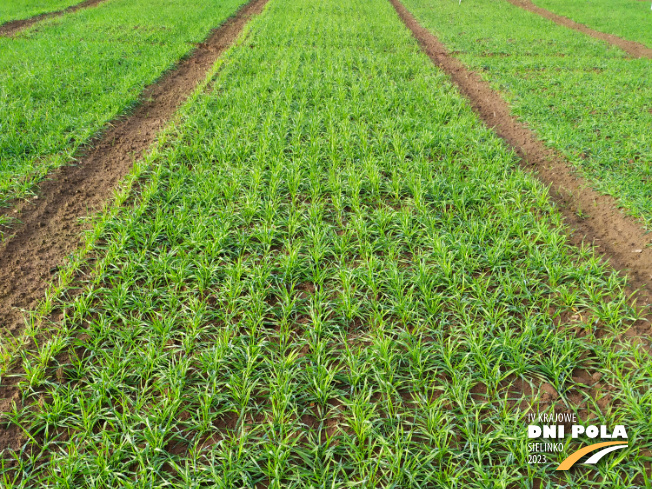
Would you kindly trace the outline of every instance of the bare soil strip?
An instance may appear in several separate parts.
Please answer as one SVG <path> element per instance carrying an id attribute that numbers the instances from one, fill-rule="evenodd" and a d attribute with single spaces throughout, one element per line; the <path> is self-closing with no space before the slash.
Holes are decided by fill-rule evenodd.
<path id="1" fill-rule="evenodd" d="M 45 13 L 31 17 L 27 19 L 14 20 L 0 25 L 0 36 L 5 37 L 11 36 L 18 32 L 27 28 L 34 24 L 47 18 L 65 15 L 86 8 L 93 7 L 107 0 L 86 0 L 80 3 L 59 11 Z"/>
<path id="2" fill-rule="evenodd" d="M 131 170 L 134 161 L 154 142 L 157 135 L 179 107 L 205 77 L 220 55 L 235 41 L 245 25 L 252 16 L 261 12 L 268 0 L 252 0 L 221 26 L 213 31 L 205 42 L 160 81 L 148 87 L 142 95 L 142 102 L 132 114 L 113 123 L 101 139 L 86 152 L 74 166 L 66 166 L 56 171 L 40 185 L 38 198 L 22 202 L 13 209 L 20 222 L 11 230 L 14 234 L 0 247 L 0 336 L 9 333 L 16 336 L 24 327 L 22 310 L 34 308 L 41 299 L 57 268 L 80 244 L 84 225 L 79 219 L 99 210 L 112 195 L 117 184 Z"/>
<path id="3" fill-rule="evenodd" d="M 609 43 L 621 49 L 636 58 L 652 58 L 652 49 L 640 43 L 623 39 L 615 35 L 609 34 L 594 30 L 582 24 L 576 22 L 566 17 L 554 13 L 548 10 L 535 5 L 529 0 L 506 0 L 516 6 L 537 14 L 560 25 L 583 33 L 592 37 Z"/>
<path id="4" fill-rule="evenodd" d="M 567 160 L 555 151 L 546 147 L 531 130 L 522 124 L 512 115 L 508 103 L 476 73 L 469 70 L 457 59 L 450 55 L 444 45 L 432 34 L 420 25 L 408 10 L 397 0 L 389 0 L 401 18 L 434 63 L 447 73 L 485 123 L 510 145 L 521 158 L 521 164 L 525 170 L 535 173 L 539 179 L 551 188 L 551 195 L 572 231 L 570 241 L 579 247 L 585 242 L 595 245 L 598 253 L 623 275 L 627 275 L 631 289 L 638 289 L 637 304 L 643 306 L 652 304 L 652 294 L 645 286 L 652 281 L 652 250 L 650 246 L 652 238 L 639 224 L 621 213 L 614 198 L 600 194 L 589 188 L 584 180 L 574 175 Z M 633 334 L 649 333 L 650 327 L 646 323 L 637 325 Z"/>

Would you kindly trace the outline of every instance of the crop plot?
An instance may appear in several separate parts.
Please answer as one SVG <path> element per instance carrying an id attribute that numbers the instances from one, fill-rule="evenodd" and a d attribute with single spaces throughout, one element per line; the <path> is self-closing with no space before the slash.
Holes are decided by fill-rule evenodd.
<path id="1" fill-rule="evenodd" d="M 0 26 L 8 22 L 18 20 L 24 20 L 31 17 L 53 12 L 64 10 L 72 6 L 83 3 L 83 0 L 30 0 L 18 2 L 14 0 L 0 0 Z"/>
<path id="2" fill-rule="evenodd" d="M 41 4 L 37 10 L 32 4 L 20 5 L 21 9 L 12 13 L 20 18 L 4 22 L 0 24 L 0 36 L 5 37 L 10 37 L 32 26 L 49 18 L 70 14 L 79 10 L 96 6 L 107 0 L 85 0 L 74 4 L 60 10 L 56 10 L 56 7 L 63 6 L 59 3 L 47 4 L 48 5 Z M 33 12 L 44 10 L 44 12 L 37 15 Z M 12 2 L 14 9 L 19 6 Z"/>
<path id="3" fill-rule="evenodd" d="M 67 294 L 60 295 L 50 318 L 52 335 L 38 340 L 23 356 L 20 384 L 23 404 L 7 417 L 26 434 L 7 443 L 0 475 L 5 487 L 200 487 L 516 487 L 550 480 L 560 457 L 552 453 L 541 464 L 528 464 L 524 408 L 574 413 L 583 420 L 627 424 L 630 443 L 617 470 L 596 473 L 584 469 L 552 476 L 558 484 L 623 488 L 645 483 L 651 394 L 647 387 L 652 371 L 644 346 L 624 335 L 638 315 L 626 298 L 623 281 L 587 248 L 570 247 L 559 215 L 541 184 L 520 170 L 513 152 L 481 122 L 443 74 L 424 55 L 389 3 L 383 0 L 272 0 L 228 58 L 211 88 L 188 104 L 167 144 L 148 157 L 151 170 L 134 205 L 107 222 L 94 252 L 96 260 Z"/>
<path id="4" fill-rule="evenodd" d="M 426 28 L 431 30 L 466 65 L 478 72 L 505 96 L 518 117 L 532 128 L 544 142 L 564 155 L 595 189 L 618 199 L 628 212 L 649 226 L 652 219 L 652 182 L 649 178 L 652 170 L 652 146 L 648 131 L 652 124 L 652 92 L 648 59 L 631 59 L 621 51 L 585 35 L 551 23 L 545 19 L 504 2 L 498 10 L 492 0 L 475 0 L 472 8 L 464 8 L 446 0 L 405 0 L 404 4 Z"/>
<path id="5" fill-rule="evenodd" d="M 639 42 L 631 41 L 622 38 L 616 35 L 596 30 L 565 16 L 561 15 L 541 7 L 533 3 L 529 0 L 507 0 L 512 4 L 534 13 L 554 22 L 561 26 L 572 29 L 597 39 L 599 39 L 618 47 L 630 55 L 638 58 L 643 57 L 648 58 L 652 58 L 652 49 Z M 643 19 L 638 19 L 639 23 Z"/>
<path id="6" fill-rule="evenodd" d="M 144 88 L 158 79 L 182 57 L 192 51 L 194 44 L 203 41 L 212 29 L 218 27 L 243 4 L 243 0 L 197 2 L 190 0 L 113 0 L 96 7 L 46 21 L 31 29 L 11 38 L 0 38 L 0 119 L 2 126 L 0 137 L 0 206 L 4 207 L 18 197 L 28 196 L 33 192 L 34 184 L 47 176 L 53 168 L 72 162 L 79 149 L 100 133 L 108 122 L 125 113 L 137 103 Z"/>
<path id="7" fill-rule="evenodd" d="M 0 365 L 0 486 L 4 489 L 40 487 L 314 488 L 319 487 L 611 487 L 619 489 L 649 486 L 652 404 L 649 325 L 627 288 L 627 280 L 598 257 L 591 246 L 572 246 L 562 215 L 543 184 L 521 169 L 518 156 L 480 117 L 448 77 L 430 61 L 388 0 L 270 0 L 222 56 L 202 90 L 194 93 L 141 162 L 132 194 L 99 213 L 84 262 L 60 265 L 70 280 L 65 290 L 48 295 L 22 349 Z M 454 1 L 404 0 L 417 17 L 506 96 L 517 114 L 553 147 L 571 158 L 580 149 L 585 152 L 577 166 L 600 188 L 613 191 L 640 217 L 646 220 L 645 183 L 630 188 L 625 181 L 646 172 L 646 138 L 619 115 L 604 120 L 599 130 L 626 144 L 613 148 L 589 137 L 598 112 L 577 119 L 572 110 L 608 111 L 604 99 L 617 94 L 620 109 L 634 113 L 648 94 L 642 83 L 627 98 L 612 76 L 630 82 L 648 66 L 601 43 L 547 24 L 514 6 L 494 10 L 495 1 L 474 0 L 473 10 Z M 54 20 L 11 39 L 27 55 L 61 37 L 61 53 L 70 54 L 81 36 L 95 55 L 68 62 L 82 74 L 91 60 L 115 60 L 85 81 L 99 93 L 118 83 L 135 99 L 79 97 L 75 142 L 64 139 L 57 123 L 36 125 L 36 114 L 51 114 L 53 87 L 16 84 L 2 96 L 34 121 L 22 127 L 27 141 L 42 131 L 41 155 L 73 150 L 139 96 L 146 80 L 156 77 L 238 8 L 238 3 L 112 0 L 97 9 Z M 565 457 L 559 450 L 532 456 L 526 428 L 537 413 L 597 425 L 624 425 L 628 444 L 609 464 L 554 471 Z M 27 174 L 30 183 L 13 195 L 33 189 L 36 180 L 31 150 L 21 153 L 6 180 Z M 609 160 L 635 151 L 641 155 L 628 171 Z M 39 87 L 44 104 L 20 109 L 18 94 L 32 101 Z M 160 110 L 163 88 L 141 110 Z M 20 73 L 35 72 L 36 61 L 26 55 Z M 118 148 L 113 156 L 131 162 L 128 149 Z M 80 204 L 71 196 L 59 200 L 62 207 Z M 147 149 L 155 136 L 148 134 L 138 149 Z M 102 141 L 95 154 L 113 151 Z M 257 1 L 249 12 L 259 12 L 265 2 Z"/>
<path id="8" fill-rule="evenodd" d="M 640 42 L 652 48 L 652 3 L 647 1 L 621 1 L 615 2 L 607 0 L 593 0 L 589 3 L 579 0 L 533 0 L 534 4 L 584 24 L 600 31 L 616 35 L 631 41 Z"/>

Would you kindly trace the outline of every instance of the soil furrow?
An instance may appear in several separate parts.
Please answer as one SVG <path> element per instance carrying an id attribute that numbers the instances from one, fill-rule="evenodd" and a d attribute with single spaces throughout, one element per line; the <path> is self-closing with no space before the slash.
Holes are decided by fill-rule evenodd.
<path id="1" fill-rule="evenodd" d="M 588 187 L 587 182 L 573 173 L 567 160 L 561 155 L 548 147 L 527 127 L 521 123 L 512 115 L 508 103 L 476 73 L 471 71 L 449 53 L 443 44 L 431 33 L 420 25 L 411 13 L 397 0 L 389 0 L 406 26 L 410 29 L 422 48 L 435 64 L 447 73 L 484 122 L 512 147 L 520 157 L 522 168 L 533 173 L 551 189 L 550 194 L 557 205 L 571 231 L 570 241 L 579 247 L 585 242 L 595 245 L 597 253 L 615 269 L 628 278 L 630 290 L 637 290 L 637 305 L 644 306 L 652 305 L 652 295 L 645 285 L 652 281 L 652 257 L 651 236 L 634 220 L 626 216 L 619 210 L 617 201 L 611 197 L 600 194 Z M 650 327 L 646 323 L 640 325 L 634 333 L 639 334 L 649 333 Z"/>
<path id="2" fill-rule="evenodd" d="M 107 0 L 85 0 L 85 1 L 62 10 L 53 12 L 49 12 L 34 16 L 27 19 L 21 19 L 8 22 L 0 25 L 0 36 L 6 37 L 11 36 L 22 30 L 27 28 L 34 24 L 47 18 L 65 15 L 83 9 L 95 6 L 106 1 Z"/>
<path id="3" fill-rule="evenodd" d="M 38 198 L 22 202 L 14 207 L 13 214 L 20 220 L 11 231 L 12 235 L 0 249 L 0 334 L 18 334 L 24 327 L 22 310 L 34 308 L 41 299 L 57 268 L 80 244 L 85 224 L 79 220 L 99 210 L 112 195 L 117 184 L 133 168 L 133 163 L 155 140 L 158 133 L 207 74 L 218 58 L 236 39 L 250 18 L 261 11 L 268 0 L 252 0 L 221 26 L 213 31 L 205 42 L 199 45 L 193 53 L 159 81 L 146 89 L 142 96 L 142 102 L 131 115 L 115 121 L 95 144 L 82 155 L 75 166 L 65 166 L 52 173 L 47 181 L 42 182 L 38 190 Z"/>
<path id="4" fill-rule="evenodd" d="M 582 24 L 538 6 L 534 4 L 529 0 L 506 0 L 516 6 L 541 16 L 558 24 L 558 25 L 578 31 L 597 39 L 607 42 L 621 49 L 630 55 L 637 58 L 652 58 L 652 49 L 640 43 L 623 39 L 615 35 L 594 30 Z"/>

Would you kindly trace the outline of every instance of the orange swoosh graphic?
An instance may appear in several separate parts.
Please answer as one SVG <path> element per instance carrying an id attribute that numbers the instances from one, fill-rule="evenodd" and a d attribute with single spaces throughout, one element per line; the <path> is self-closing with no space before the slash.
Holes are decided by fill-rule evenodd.
<path id="1" fill-rule="evenodd" d="M 558 466 L 556 470 L 567 470 L 573 466 L 579 459 L 588 453 L 603 447 L 614 445 L 627 445 L 627 442 L 601 442 L 603 443 L 598 443 L 587 446 L 579 450 L 568 457 Z"/>

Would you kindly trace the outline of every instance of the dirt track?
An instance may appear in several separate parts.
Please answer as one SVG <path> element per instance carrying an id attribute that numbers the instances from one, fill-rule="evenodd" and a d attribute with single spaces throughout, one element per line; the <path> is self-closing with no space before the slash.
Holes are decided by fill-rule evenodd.
<path id="1" fill-rule="evenodd" d="M 600 40 L 605 41 L 621 49 L 636 58 L 652 58 L 652 49 L 640 43 L 626 40 L 615 35 L 609 34 L 594 30 L 584 25 L 535 5 L 529 0 L 506 0 L 516 6 L 537 14 L 560 25 L 583 33 Z"/>
<path id="2" fill-rule="evenodd" d="M 6 37 L 11 36 L 20 31 L 27 28 L 36 23 L 47 18 L 59 16 L 71 13 L 81 9 L 92 7 L 104 2 L 105 0 L 86 0 L 78 4 L 71 6 L 63 10 L 41 14 L 27 19 L 16 20 L 0 25 L 0 36 Z"/>
<path id="3" fill-rule="evenodd" d="M 432 61 L 448 74 L 485 123 L 510 145 L 522 159 L 521 165 L 529 172 L 535 172 L 538 178 L 551 187 L 551 194 L 572 231 L 571 242 L 579 246 L 585 241 L 597 246 L 597 252 L 617 270 L 628 276 L 630 287 L 638 290 L 638 305 L 652 305 L 652 295 L 645 285 L 652 283 L 652 248 L 647 246 L 652 239 L 638 223 L 622 214 L 615 199 L 598 193 L 589 188 L 585 181 L 573 174 L 568 163 L 561 155 L 545 146 L 530 129 L 523 125 L 512 115 L 508 103 L 484 81 L 478 74 L 467 69 L 460 61 L 449 54 L 445 46 L 432 34 L 420 25 L 408 10 L 397 0 L 390 0 L 400 17 L 413 34 Z M 650 333 L 650 326 L 646 323 L 640 325 L 634 334 Z M 580 209 L 583 217 L 578 216 Z"/>
<path id="4" fill-rule="evenodd" d="M 18 334 L 24 327 L 22 309 L 32 308 L 41 299 L 58 266 L 62 264 L 66 256 L 78 247 L 84 226 L 79 219 L 100 209 L 105 202 L 110 199 L 117 184 L 132 168 L 134 160 L 154 142 L 157 134 L 206 75 L 218 58 L 236 39 L 251 16 L 261 12 L 267 0 L 252 0 L 221 26 L 212 32 L 207 40 L 159 82 L 147 88 L 141 97 L 143 101 L 131 115 L 115 122 L 87 153 L 81 156 L 75 166 L 66 166 L 54 172 L 40 186 L 37 199 L 20 203 L 13 208 L 21 223 L 8 232 L 14 234 L 0 249 L 0 334 Z"/>

